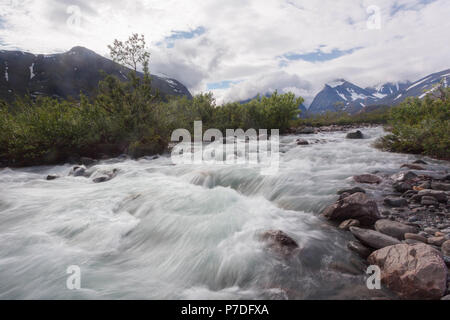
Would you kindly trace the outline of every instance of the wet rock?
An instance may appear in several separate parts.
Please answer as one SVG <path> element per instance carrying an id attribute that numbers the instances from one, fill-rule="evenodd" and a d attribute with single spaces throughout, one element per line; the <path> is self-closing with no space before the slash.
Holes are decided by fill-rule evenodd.
<path id="1" fill-rule="evenodd" d="M 446 191 L 450 191 L 450 184 L 446 183 L 436 182 L 432 182 L 430 186 L 431 188 L 431 189 L 435 190 Z"/>
<path id="2" fill-rule="evenodd" d="M 358 220 L 354 219 L 348 219 L 350 220 L 346 220 L 340 224 L 339 229 L 348 231 L 350 228 L 351 227 L 358 227 L 360 226 L 360 222 Z"/>
<path id="3" fill-rule="evenodd" d="M 440 300 L 446 301 L 450 300 L 450 295 L 447 295 L 445 296 Z"/>
<path id="4" fill-rule="evenodd" d="M 428 227 L 424 229 L 424 232 L 429 235 L 435 235 L 437 231 L 438 233 L 439 231 L 439 230 L 435 228 Z"/>
<path id="5" fill-rule="evenodd" d="M 391 207 L 398 207 L 396 208 L 404 207 L 408 206 L 408 203 L 406 199 L 400 198 L 385 198 L 384 200 L 384 204 Z"/>
<path id="6" fill-rule="evenodd" d="M 297 145 L 309 145 L 309 142 L 303 139 L 299 139 L 296 141 Z"/>
<path id="7" fill-rule="evenodd" d="M 424 205 L 438 205 L 438 201 L 433 197 L 427 196 L 423 196 L 421 199 L 421 204 Z"/>
<path id="8" fill-rule="evenodd" d="M 432 237 L 428 238 L 428 244 L 440 247 L 441 246 L 444 244 L 447 239 L 444 237 Z"/>
<path id="9" fill-rule="evenodd" d="M 424 170 L 426 169 L 421 166 L 416 164 L 404 164 L 400 167 L 403 168 L 407 168 L 413 170 L 417 170 L 422 171 L 420 170 Z"/>
<path id="10" fill-rule="evenodd" d="M 421 190 L 423 191 L 419 191 L 418 195 L 422 197 L 426 196 L 430 197 L 434 197 L 438 202 L 442 202 L 443 203 L 447 202 L 447 195 L 444 191 L 430 190 Z"/>
<path id="11" fill-rule="evenodd" d="M 405 192 L 404 193 L 402 196 L 404 198 L 411 198 L 415 195 L 418 194 L 418 191 L 413 190 L 409 190 Z"/>
<path id="12" fill-rule="evenodd" d="M 371 254 L 368 259 L 369 263 L 377 265 L 381 268 L 381 279 L 388 289 L 396 293 L 400 298 L 407 299 L 439 299 L 445 294 L 447 285 L 447 268 L 439 252 L 428 245 L 424 244 L 417 244 L 413 245 L 403 244 L 399 244 L 381 249 Z"/>
<path id="13" fill-rule="evenodd" d="M 312 127 L 305 127 L 297 130 L 297 134 L 315 134 L 315 129 Z"/>
<path id="14" fill-rule="evenodd" d="M 48 175 L 46 178 L 47 181 L 52 181 L 57 179 L 61 177 L 60 176 L 55 174 L 50 174 L 52 175 Z"/>
<path id="15" fill-rule="evenodd" d="M 363 139 L 364 137 L 363 133 L 359 130 L 355 132 L 348 133 L 346 137 L 348 139 Z"/>
<path id="16" fill-rule="evenodd" d="M 71 176 L 78 177 L 85 176 L 86 174 L 86 170 L 87 170 L 85 166 L 74 166 L 71 170 L 69 174 Z"/>
<path id="17" fill-rule="evenodd" d="M 337 193 L 338 195 L 342 195 L 342 194 L 346 193 L 350 195 L 354 194 L 355 193 L 365 193 L 367 192 L 363 189 L 359 187 L 353 187 L 355 188 L 347 189 L 343 189 L 338 191 Z"/>
<path id="18" fill-rule="evenodd" d="M 383 219 L 384 220 L 379 220 L 375 223 L 375 227 L 376 231 L 377 231 L 395 238 L 400 240 L 404 240 L 407 233 L 412 234 L 418 233 L 419 231 L 417 227 L 404 224 L 399 222 L 387 220 Z"/>
<path id="19" fill-rule="evenodd" d="M 446 240 L 448 241 L 445 241 L 442 245 L 441 249 L 444 256 L 450 256 L 450 240 Z"/>
<path id="20" fill-rule="evenodd" d="M 405 239 L 408 240 L 413 240 L 418 241 L 422 243 L 426 243 L 428 242 L 427 238 L 421 235 L 413 233 L 405 233 L 404 236 Z"/>
<path id="21" fill-rule="evenodd" d="M 375 222 L 381 218 L 378 209 L 378 207 L 375 201 L 367 196 L 363 193 L 356 193 L 339 201 L 325 209 L 322 213 L 327 219 L 335 221 L 344 221 L 350 219 L 354 219 L 359 220 L 362 226 L 372 226 Z"/>
<path id="22" fill-rule="evenodd" d="M 422 160 L 417 160 L 412 163 L 417 164 L 427 165 L 428 163 Z"/>
<path id="23" fill-rule="evenodd" d="M 396 181 L 393 185 L 394 190 L 400 193 L 404 193 L 412 190 L 413 189 L 413 185 L 409 182 Z"/>
<path id="24" fill-rule="evenodd" d="M 293 254 L 295 250 L 299 248 L 298 244 L 290 237 L 282 231 L 278 230 L 270 230 L 265 232 L 261 236 L 261 240 L 267 242 L 269 249 L 278 254 L 285 256 L 289 256 Z"/>
<path id="25" fill-rule="evenodd" d="M 378 176 L 371 174 L 365 174 L 361 175 L 355 176 L 353 178 L 357 183 L 370 184 L 378 184 L 382 182 L 382 179 Z"/>
<path id="26" fill-rule="evenodd" d="M 401 172 L 393 175 L 391 178 L 392 179 L 397 182 L 403 182 L 412 180 L 418 177 L 418 175 L 413 172 L 409 171 L 405 172 Z"/>
<path id="27" fill-rule="evenodd" d="M 372 251 L 361 243 L 357 241 L 350 241 L 347 245 L 348 249 L 358 254 L 361 258 L 366 259 L 370 255 Z"/>
<path id="28" fill-rule="evenodd" d="M 80 163 L 85 166 L 89 166 L 94 165 L 97 161 L 91 158 L 85 157 L 81 157 L 80 159 Z"/>
<path id="29" fill-rule="evenodd" d="M 116 177 L 117 173 L 118 173 L 118 169 L 114 169 L 110 171 L 104 171 L 97 173 L 93 180 L 94 183 L 103 183 L 111 180 Z"/>
<path id="30" fill-rule="evenodd" d="M 350 230 L 353 235 L 360 241 L 365 245 L 375 249 L 379 249 L 390 246 L 402 243 L 397 239 L 392 237 L 376 231 L 354 227 L 351 227 Z"/>

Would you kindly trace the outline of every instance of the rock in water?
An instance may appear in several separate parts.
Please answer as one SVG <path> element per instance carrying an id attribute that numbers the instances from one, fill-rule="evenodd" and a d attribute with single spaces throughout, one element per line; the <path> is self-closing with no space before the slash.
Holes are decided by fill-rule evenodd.
<path id="1" fill-rule="evenodd" d="M 404 240 L 405 238 L 405 234 L 409 233 L 410 234 L 417 234 L 419 230 L 418 229 L 418 228 L 413 226 L 407 225 L 404 224 L 399 222 L 388 220 L 382 219 L 384 220 L 379 220 L 375 223 L 375 227 L 376 231 L 377 231 L 390 236 L 396 238 L 400 240 Z"/>
<path id="2" fill-rule="evenodd" d="M 404 164 L 400 167 L 403 168 L 407 168 L 413 170 L 417 170 L 419 171 L 424 170 L 426 169 L 421 166 L 416 164 Z"/>
<path id="3" fill-rule="evenodd" d="M 408 206 L 408 203 L 406 199 L 400 198 L 385 198 L 383 203 L 391 207 L 398 207 L 396 208 L 404 207 Z"/>
<path id="4" fill-rule="evenodd" d="M 360 226 L 360 222 L 358 220 L 354 219 L 350 219 L 345 221 L 340 224 L 339 229 L 344 230 L 349 230 L 351 226 L 352 227 L 358 227 Z"/>
<path id="5" fill-rule="evenodd" d="M 365 245 L 375 249 L 379 249 L 390 246 L 402 243 L 397 239 L 392 237 L 373 230 L 363 229 L 356 227 L 351 227 L 350 230 L 353 235 Z"/>
<path id="6" fill-rule="evenodd" d="M 299 129 L 297 132 L 297 134 L 315 134 L 315 129 L 311 127 L 304 127 L 306 128 Z"/>
<path id="7" fill-rule="evenodd" d="M 86 167 L 84 166 L 74 166 L 69 174 L 70 175 L 76 177 L 85 176 L 86 172 Z"/>
<path id="8" fill-rule="evenodd" d="M 347 189 L 343 189 L 338 191 L 337 194 L 340 195 L 341 195 L 345 193 L 350 194 L 350 195 L 356 193 L 365 193 L 367 192 L 363 189 L 359 187 L 354 187 L 356 188 Z"/>
<path id="9" fill-rule="evenodd" d="M 309 145 L 309 142 L 303 139 L 299 139 L 296 141 L 297 145 Z"/>
<path id="10" fill-rule="evenodd" d="M 423 191 L 419 191 L 418 195 L 421 197 L 433 197 L 439 202 L 443 203 L 447 202 L 447 195 L 444 191 L 428 190 L 421 190 Z"/>
<path id="11" fill-rule="evenodd" d="M 441 248 L 442 252 L 445 256 L 450 256 L 450 240 L 448 240 L 443 243 Z"/>
<path id="12" fill-rule="evenodd" d="M 354 176 L 353 178 L 357 183 L 370 184 L 378 184 L 382 182 L 382 179 L 379 177 L 375 175 L 371 174 L 363 174 L 365 175 Z"/>
<path id="13" fill-rule="evenodd" d="M 372 226 L 375 222 L 381 218 L 378 209 L 378 207 L 375 201 L 367 196 L 363 193 L 356 193 L 339 201 L 325 209 L 322 213 L 327 219 L 341 222 L 350 219 L 355 219 L 359 221 L 362 226 Z"/>
<path id="14" fill-rule="evenodd" d="M 362 132 L 358 130 L 359 131 L 348 133 L 346 137 L 348 139 L 363 139 L 364 137 L 364 136 Z"/>
<path id="15" fill-rule="evenodd" d="M 61 177 L 58 175 L 48 175 L 46 178 L 47 181 L 50 181 L 55 180 Z"/>
<path id="16" fill-rule="evenodd" d="M 99 175 L 93 179 L 93 182 L 96 183 L 101 183 L 109 181 L 116 177 L 117 173 L 118 173 L 118 169 L 113 169 L 112 171 L 108 171 L 100 172 L 100 175 Z"/>
<path id="17" fill-rule="evenodd" d="M 390 246 L 374 252 L 368 258 L 369 264 L 378 265 L 381 269 L 381 279 L 388 289 L 396 293 L 400 298 L 407 299 L 439 299 L 445 294 L 447 285 L 447 268 L 439 252 L 428 245 L 424 244 L 415 244 L 413 245 L 403 244 Z"/>
<path id="18" fill-rule="evenodd" d="M 278 230 L 271 230 L 263 233 L 261 237 L 262 240 L 268 243 L 269 249 L 278 254 L 285 256 L 289 256 L 293 254 L 293 252 L 299 248 L 298 244 L 290 237 L 282 231 Z"/>
<path id="19" fill-rule="evenodd" d="M 347 246 L 349 250 L 350 250 L 358 254 L 361 258 L 366 259 L 370 255 L 372 251 L 359 242 L 355 241 L 350 241 Z"/>

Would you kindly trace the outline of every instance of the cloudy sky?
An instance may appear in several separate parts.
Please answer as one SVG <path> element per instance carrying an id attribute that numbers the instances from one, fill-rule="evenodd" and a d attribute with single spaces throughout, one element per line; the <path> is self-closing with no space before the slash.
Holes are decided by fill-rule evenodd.
<path id="1" fill-rule="evenodd" d="M 450 0 L 319 0 L 140 0 L 129 1 L 117 0 L 0 0 L 0 48 L 25 50 L 35 53 L 51 53 L 67 51 L 73 46 L 81 45 L 107 56 L 107 47 L 115 38 L 125 39 L 132 33 L 145 34 L 152 56 L 151 68 L 153 73 L 166 75 L 181 80 L 193 94 L 211 90 L 219 102 L 241 100 L 272 90 L 291 91 L 304 97 L 308 104 L 326 82 L 342 77 L 363 87 L 391 81 L 416 80 L 428 74 L 450 68 L 450 48 L 448 41 L 450 26 Z"/>

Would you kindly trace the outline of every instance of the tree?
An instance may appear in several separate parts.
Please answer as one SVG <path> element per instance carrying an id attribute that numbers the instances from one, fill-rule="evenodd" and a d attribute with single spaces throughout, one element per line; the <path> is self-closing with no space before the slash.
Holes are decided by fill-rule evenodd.
<path id="1" fill-rule="evenodd" d="M 144 68 L 144 73 L 148 74 L 148 69 L 150 54 L 147 50 L 146 45 L 145 39 L 144 35 L 139 35 L 136 33 L 131 35 L 127 41 L 123 42 L 116 39 L 112 45 L 108 45 L 112 59 L 116 62 L 122 64 L 131 68 L 136 72 L 140 63 Z"/>

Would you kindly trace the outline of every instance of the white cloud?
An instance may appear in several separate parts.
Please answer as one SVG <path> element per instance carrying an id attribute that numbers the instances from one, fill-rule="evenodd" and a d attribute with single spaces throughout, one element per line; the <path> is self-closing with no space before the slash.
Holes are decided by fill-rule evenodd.
<path id="1" fill-rule="evenodd" d="M 450 29 L 450 2 L 446 0 L 425 1 L 421 0 L 352 0 L 346 1 L 324 0 L 320 1 L 300 0 L 230 0 L 226 1 L 214 0 L 197 1 L 191 0 L 164 0 L 140 1 L 98 0 L 94 2 L 86 0 L 2 0 L 0 7 L 0 42 L 3 48 L 17 48 L 30 51 L 47 53 L 67 50 L 76 45 L 82 45 L 106 55 L 106 46 L 116 38 L 124 39 L 132 32 L 144 33 L 151 42 L 152 60 L 152 70 L 178 79 L 187 85 L 193 93 L 205 91 L 208 83 L 226 81 L 241 81 L 227 89 L 213 90 L 219 102 L 249 98 L 264 90 L 289 88 L 297 94 L 303 94 L 308 103 L 326 81 L 343 77 L 362 86 L 373 85 L 384 81 L 415 80 L 432 72 L 439 71 L 450 67 L 448 60 L 450 49 L 446 44 L 447 34 Z M 282 55 L 289 53 L 305 54 L 320 50 L 326 54 L 334 50 L 347 51 L 356 48 L 363 48 L 343 57 L 323 62 L 292 61 L 280 65 Z M 173 47 L 167 48 L 162 42 L 175 31 L 190 31 L 202 26 L 206 32 L 190 39 L 180 39 L 173 42 Z M 368 14 L 365 9 L 372 5 L 380 6 L 381 12 L 381 30 L 371 30 L 367 28 Z M 81 29 L 72 29 L 66 22 L 69 16 L 66 10 L 69 5 L 78 5 L 81 11 Z"/>

